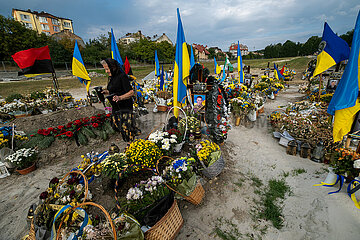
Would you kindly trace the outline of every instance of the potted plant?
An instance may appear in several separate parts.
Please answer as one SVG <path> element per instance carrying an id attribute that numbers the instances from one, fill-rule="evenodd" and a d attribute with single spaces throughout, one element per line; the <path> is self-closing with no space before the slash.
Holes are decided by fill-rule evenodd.
<path id="1" fill-rule="evenodd" d="M 164 155 L 171 155 L 173 149 L 178 142 L 177 141 L 177 136 L 174 134 L 170 135 L 169 132 L 166 132 L 158 130 L 149 135 L 148 140 L 149 141 L 153 142 L 157 145 Z"/>
<path id="2" fill-rule="evenodd" d="M 23 175 L 27 174 L 35 170 L 36 166 L 35 162 L 37 159 L 38 155 L 36 150 L 29 148 L 23 148 L 18 150 L 14 153 L 10 155 L 5 158 L 5 162 L 8 161 L 13 164 L 16 168 L 17 172 Z"/>
<path id="3" fill-rule="evenodd" d="M 172 136 L 176 136 L 176 138 L 175 138 L 177 142 L 175 145 L 174 150 L 174 152 L 179 153 L 181 151 L 182 147 L 185 142 L 184 141 L 184 133 L 183 133 L 178 130 L 173 128 L 173 129 L 168 130 L 167 132 Z"/>
<path id="4" fill-rule="evenodd" d="M 128 160 L 128 164 L 132 164 L 143 167 L 154 169 L 157 161 L 163 154 L 159 148 L 154 142 L 147 140 L 142 139 L 138 139 L 130 144 L 128 148 L 126 149 L 125 153 Z"/>
<path id="5" fill-rule="evenodd" d="M 223 169 L 225 165 L 225 163 L 223 157 L 221 153 L 220 148 L 217 144 L 208 140 L 205 140 L 196 145 L 195 156 L 203 167 L 202 174 L 208 178 L 213 178 L 220 174 Z"/>
<path id="6" fill-rule="evenodd" d="M 359 154 L 354 151 L 350 149 L 338 148 L 339 149 L 335 149 L 335 151 L 333 155 L 333 159 L 330 164 L 334 169 L 334 172 L 337 174 L 342 175 L 351 180 L 352 179 L 358 176 L 360 171 L 356 168 L 354 168 L 354 161 L 358 159 L 360 159 L 360 154 Z"/>

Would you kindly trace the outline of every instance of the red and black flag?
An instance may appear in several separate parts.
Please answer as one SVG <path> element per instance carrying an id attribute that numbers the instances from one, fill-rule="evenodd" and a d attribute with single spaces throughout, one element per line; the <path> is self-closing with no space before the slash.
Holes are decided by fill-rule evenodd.
<path id="1" fill-rule="evenodd" d="M 22 71 L 17 74 L 20 75 L 25 75 L 26 77 L 30 77 L 42 74 L 51 73 L 55 72 L 52 64 L 50 55 L 49 46 L 38 48 L 33 48 L 15 53 L 12 57 Z"/>
<path id="2" fill-rule="evenodd" d="M 124 67 L 125 73 L 129 75 L 133 75 L 133 73 L 129 62 L 127 58 L 127 57 L 126 55 L 125 64 L 124 62 Z"/>

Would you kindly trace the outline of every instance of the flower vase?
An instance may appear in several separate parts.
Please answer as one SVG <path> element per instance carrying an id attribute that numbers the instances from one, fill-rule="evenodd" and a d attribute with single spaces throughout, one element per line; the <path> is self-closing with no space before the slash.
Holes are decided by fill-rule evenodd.
<path id="1" fill-rule="evenodd" d="M 250 110 L 247 116 L 249 120 L 253 122 L 256 121 L 256 116 L 257 118 L 256 113 L 256 112 L 253 108 L 252 110 Z"/>
<path id="2" fill-rule="evenodd" d="M 37 166 L 36 168 L 36 164 L 35 162 L 29 167 L 24 169 L 18 170 L 20 169 L 16 169 L 17 172 L 22 175 L 25 175 L 35 170 L 36 170 Z"/>
<path id="3" fill-rule="evenodd" d="M 185 142 L 184 141 L 180 143 L 175 145 L 174 150 L 174 152 L 178 153 L 182 151 L 181 150 Z"/>
<path id="4" fill-rule="evenodd" d="M 236 117 L 235 126 L 239 126 L 241 122 L 241 117 L 239 116 Z"/>

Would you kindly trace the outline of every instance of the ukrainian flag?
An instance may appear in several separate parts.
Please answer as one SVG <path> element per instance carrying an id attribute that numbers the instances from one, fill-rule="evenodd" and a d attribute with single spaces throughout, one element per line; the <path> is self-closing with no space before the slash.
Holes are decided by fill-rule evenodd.
<path id="1" fill-rule="evenodd" d="M 117 46 L 115 37 L 113 33 L 113 29 L 111 27 L 111 51 L 112 59 L 116 60 L 120 65 L 122 67 L 124 64 L 121 57 Z"/>
<path id="2" fill-rule="evenodd" d="M 162 70 L 160 76 L 160 90 L 163 91 L 165 90 L 165 86 L 164 81 L 165 83 L 164 79 L 164 75 L 163 64 L 162 66 Z"/>
<path id="3" fill-rule="evenodd" d="M 358 97 L 359 93 L 360 75 L 360 53 L 359 55 L 360 47 L 360 10 L 356 22 L 348 64 L 347 65 L 337 88 L 332 98 L 328 108 L 328 113 L 335 116 L 334 120 L 333 133 L 334 142 L 341 141 L 343 137 L 350 131 L 356 114 L 360 109 L 360 103 Z"/>
<path id="4" fill-rule="evenodd" d="M 72 69 L 72 74 L 77 77 L 80 81 L 81 83 L 86 84 L 86 89 L 88 93 L 91 81 L 91 80 L 85 67 L 79 49 L 77 42 L 77 40 L 76 40 L 73 54 Z"/>
<path id="5" fill-rule="evenodd" d="M 342 61 L 349 58 L 350 49 L 346 41 L 337 36 L 331 29 L 325 21 L 322 40 L 326 45 L 322 52 L 317 56 L 317 60 L 316 67 L 314 71 L 313 76 L 315 76 L 325 71 L 329 68 Z"/>
<path id="6" fill-rule="evenodd" d="M 191 46 L 191 50 L 190 65 L 190 69 L 195 65 L 195 61 L 193 49 L 192 44 Z"/>
<path id="7" fill-rule="evenodd" d="M 239 79 L 240 83 L 243 83 L 244 77 L 243 67 L 241 54 L 239 42 L 238 40 L 237 54 L 237 58 L 238 68 Z"/>
<path id="8" fill-rule="evenodd" d="M 275 63 L 274 64 L 274 78 L 278 80 L 283 79 L 284 79 L 284 77 L 278 69 Z"/>
<path id="9" fill-rule="evenodd" d="M 217 63 L 215 56 L 214 57 L 214 63 L 215 69 L 214 70 L 215 74 L 220 74 L 221 73 L 221 69 L 219 65 Z"/>
<path id="10" fill-rule="evenodd" d="M 173 94 L 174 100 L 173 102 L 174 106 L 181 107 L 185 102 L 187 86 L 187 78 L 190 72 L 190 63 L 188 51 L 183 28 L 180 16 L 179 9 L 177 8 L 178 25 L 177 34 L 176 48 L 175 59 L 174 69 L 173 88 Z M 177 108 L 174 108 L 174 113 L 175 117 L 178 117 L 179 113 Z"/>
<path id="11" fill-rule="evenodd" d="M 160 76 L 160 68 L 157 52 L 157 50 L 155 50 L 155 75 L 158 79 Z"/>

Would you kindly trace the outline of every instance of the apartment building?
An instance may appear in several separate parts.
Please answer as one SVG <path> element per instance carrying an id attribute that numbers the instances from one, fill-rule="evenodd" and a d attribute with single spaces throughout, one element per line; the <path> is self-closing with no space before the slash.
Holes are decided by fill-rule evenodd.
<path id="1" fill-rule="evenodd" d="M 40 33 L 44 33 L 49 36 L 62 31 L 67 30 L 74 33 L 72 20 L 65 18 L 55 16 L 49 13 L 43 12 L 45 11 L 40 12 L 28 10 L 12 9 L 12 15 L 15 20 L 23 23 L 27 27 L 36 31 L 40 34 Z"/>

